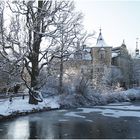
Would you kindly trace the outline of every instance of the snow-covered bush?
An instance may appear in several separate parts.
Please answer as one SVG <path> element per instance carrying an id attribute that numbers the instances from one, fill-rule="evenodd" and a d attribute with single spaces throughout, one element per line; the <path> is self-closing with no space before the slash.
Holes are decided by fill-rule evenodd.
<path id="1" fill-rule="evenodd" d="M 135 100 L 139 100 L 140 98 L 140 88 L 136 88 L 138 89 L 131 89 L 124 91 L 113 91 L 109 92 L 111 91 L 104 93 L 100 93 L 96 91 L 98 90 L 92 89 L 88 89 L 87 93 L 83 95 L 82 94 L 78 94 L 74 93 L 76 94 L 63 95 L 63 98 L 61 98 L 61 107 L 71 107 L 88 106 L 101 105 L 105 105 L 109 103 L 122 102 L 130 101 Z"/>
<path id="2" fill-rule="evenodd" d="M 129 98 L 122 92 L 113 92 L 111 93 L 107 93 L 102 95 L 103 97 L 103 99 L 105 99 L 107 103 L 119 102 L 128 101 L 129 101 Z"/>
<path id="3" fill-rule="evenodd" d="M 131 100 L 140 100 L 140 88 L 131 88 L 133 89 L 129 89 L 123 93 Z"/>

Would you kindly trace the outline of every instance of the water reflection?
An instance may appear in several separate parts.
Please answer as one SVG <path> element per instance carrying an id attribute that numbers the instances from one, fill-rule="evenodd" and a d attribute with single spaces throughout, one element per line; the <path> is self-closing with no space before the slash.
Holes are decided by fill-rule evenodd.
<path id="1" fill-rule="evenodd" d="M 43 118 L 41 119 L 36 121 L 32 121 L 32 118 L 30 118 L 29 125 L 29 139 L 33 139 L 38 138 L 42 139 L 45 138 L 50 138 L 50 139 L 54 138 L 55 134 L 54 134 L 55 132 L 51 121 L 46 121 L 48 120 Z"/>
<path id="2" fill-rule="evenodd" d="M 17 139 L 21 139 L 22 138 L 27 139 L 29 136 L 29 122 L 28 117 L 24 119 L 20 119 L 9 124 L 8 129 L 7 138 L 10 139 L 8 138 Z"/>

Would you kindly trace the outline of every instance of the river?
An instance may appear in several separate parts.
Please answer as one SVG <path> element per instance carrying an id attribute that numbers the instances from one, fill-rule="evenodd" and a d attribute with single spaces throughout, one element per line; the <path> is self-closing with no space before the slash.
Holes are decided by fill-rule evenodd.
<path id="1" fill-rule="evenodd" d="M 132 103 L 127 102 L 123 103 L 110 104 L 106 106 L 97 106 L 89 108 L 80 108 L 68 110 L 60 110 L 45 112 L 31 114 L 27 116 L 23 116 L 6 121 L 0 121 L 0 139 L 36 139 L 62 139 L 60 138 L 66 139 L 73 138 L 77 139 L 77 138 L 81 139 L 81 138 L 85 139 L 92 138 L 100 139 L 102 138 L 107 139 L 111 138 L 116 139 L 129 139 L 129 138 L 133 139 L 140 138 L 140 102 L 134 102 Z"/>

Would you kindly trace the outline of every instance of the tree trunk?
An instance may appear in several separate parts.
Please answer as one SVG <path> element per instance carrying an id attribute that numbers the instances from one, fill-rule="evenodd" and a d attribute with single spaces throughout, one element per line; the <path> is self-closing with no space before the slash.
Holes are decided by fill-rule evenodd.
<path id="1" fill-rule="evenodd" d="M 35 94 L 34 90 L 38 90 L 38 86 L 39 82 L 38 84 L 39 80 L 38 82 L 39 72 L 39 52 L 41 40 L 42 36 L 37 33 L 40 32 L 41 24 L 42 19 L 41 21 L 40 16 L 41 15 L 39 15 L 41 11 L 43 4 L 43 0 L 38 0 L 38 13 L 36 19 L 37 26 L 34 29 L 36 32 L 33 33 L 33 43 L 31 55 L 31 60 L 32 70 L 31 74 L 32 72 L 31 77 L 31 91 L 29 91 L 29 104 L 33 104 L 37 105 L 38 103 L 38 101 L 32 96 Z"/>
<path id="2" fill-rule="evenodd" d="M 32 70 L 31 74 L 32 72 L 31 79 L 31 88 L 34 90 L 38 90 L 38 86 L 39 82 L 38 84 L 39 80 L 38 82 L 39 72 L 39 60 L 38 62 L 39 56 L 39 51 L 41 40 L 41 38 L 38 34 L 34 33 L 34 40 L 33 49 L 31 62 L 32 66 Z M 32 104 L 38 104 L 38 101 L 33 98 L 35 97 L 31 96 L 33 95 L 29 93 L 29 103 Z M 31 90 L 30 92 L 32 92 Z"/>
<path id="3" fill-rule="evenodd" d="M 60 71 L 59 84 L 59 93 L 62 94 L 63 92 L 63 58 L 62 56 L 60 63 Z"/>
<path id="4" fill-rule="evenodd" d="M 37 105 L 38 103 L 38 102 L 29 92 L 29 104 L 32 104 Z"/>

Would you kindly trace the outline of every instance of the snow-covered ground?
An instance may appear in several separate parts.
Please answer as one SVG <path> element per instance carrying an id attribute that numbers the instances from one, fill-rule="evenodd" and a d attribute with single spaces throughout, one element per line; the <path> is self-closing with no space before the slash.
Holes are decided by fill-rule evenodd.
<path id="1" fill-rule="evenodd" d="M 55 108 L 59 108 L 58 99 L 58 97 L 53 97 L 44 99 L 43 102 L 42 102 L 37 105 L 32 105 L 28 103 L 28 97 L 27 97 L 24 99 L 21 98 L 23 97 L 15 97 L 17 98 L 13 98 L 11 103 L 8 99 L 1 99 L 0 102 L 0 115 L 5 116 L 7 116 L 13 113 L 14 112 L 20 112 L 18 113 L 25 112 L 30 112 L 35 109 L 39 110 L 44 108 L 45 106 L 45 108 L 49 107 L 53 109 Z"/>
<path id="2" fill-rule="evenodd" d="M 43 102 L 42 102 L 37 105 L 30 105 L 28 102 L 28 97 L 27 97 L 24 99 L 21 98 L 23 97 L 19 97 L 13 98 L 12 102 L 9 101 L 9 99 L 0 99 L 0 116 L 8 116 L 14 112 L 22 113 L 23 112 L 30 112 L 35 109 L 38 110 L 40 110 L 48 107 L 52 109 L 56 108 L 65 107 L 79 107 L 105 104 L 117 102 L 125 102 L 123 103 L 127 105 L 121 106 L 120 106 L 117 104 L 102 106 L 102 110 L 104 107 L 104 114 L 107 110 L 110 114 L 110 110 L 115 109 L 113 108 L 122 109 L 129 109 L 129 111 L 133 110 L 138 111 L 140 111 L 140 109 L 139 107 L 135 107 L 127 102 L 127 103 L 124 101 L 130 101 L 133 99 L 140 99 L 140 88 L 135 88 L 124 91 L 117 91 L 110 93 L 98 94 L 100 93 L 92 94 L 87 95 L 87 97 L 76 95 L 67 95 L 57 96 L 53 96 L 46 98 L 44 98 Z M 118 112 L 119 111 L 114 111 L 116 112 L 115 117 L 116 115 L 117 114 L 121 114 L 121 110 Z M 99 107 L 93 110 L 96 111 L 100 111 Z M 73 115 L 77 116 L 77 114 L 70 114 L 68 115 Z M 132 112 L 132 114 L 135 114 L 135 112 Z M 131 115 L 131 112 L 127 112 L 130 113 Z"/>

